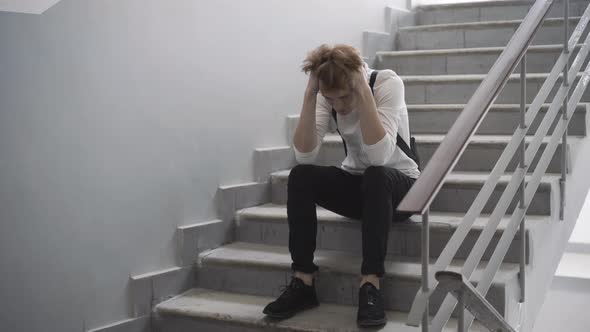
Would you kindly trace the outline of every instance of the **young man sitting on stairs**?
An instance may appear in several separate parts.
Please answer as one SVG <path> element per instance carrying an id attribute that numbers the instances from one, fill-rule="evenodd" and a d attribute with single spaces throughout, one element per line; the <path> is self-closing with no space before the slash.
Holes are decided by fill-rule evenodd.
<path id="1" fill-rule="evenodd" d="M 289 230 L 289 247 L 294 275 L 277 300 L 268 304 L 263 312 L 269 316 L 282 319 L 290 317 L 299 312 L 319 305 L 315 291 L 313 274 L 319 269 L 313 261 L 316 244 L 317 224 L 316 205 L 344 216 L 362 221 L 362 260 L 357 321 L 359 326 L 378 326 L 386 323 L 383 300 L 380 291 L 380 279 L 384 274 L 384 266 L 390 223 L 405 220 L 410 216 L 395 213 L 396 208 L 419 175 L 418 161 L 415 154 L 406 142 L 411 142 L 408 121 L 408 114 L 404 99 L 404 87 L 400 78 L 392 70 L 374 71 L 368 68 L 355 48 L 345 45 L 328 46 L 322 45 L 309 53 L 303 64 L 303 71 L 310 74 L 299 122 L 294 135 L 294 148 L 298 164 L 290 173 L 288 181 L 288 198 L 287 207 Z M 318 154 L 322 141 L 333 118 L 336 122 L 338 131 L 343 138 L 346 156 L 340 167 L 312 165 Z"/>

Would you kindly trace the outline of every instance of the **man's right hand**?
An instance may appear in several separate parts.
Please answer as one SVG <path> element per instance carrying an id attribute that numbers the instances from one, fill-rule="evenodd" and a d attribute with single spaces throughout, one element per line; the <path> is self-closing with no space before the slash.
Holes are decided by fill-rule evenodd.
<path id="1" fill-rule="evenodd" d="M 316 137 L 317 137 L 316 126 L 316 110 L 317 94 L 319 91 L 319 82 L 317 77 L 312 70 L 310 74 L 307 87 L 305 91 L 302 109 L 298 123 L 294 135 L 294 144 L 298 151 L 306 153 L 312 151 L 318 143 Z"/>
<path id="2" fill-rule="evenodd" d="M 319 92 L 319 81 L 315 72 L 313 71 L 312 70 L 309 74 L 309 78 L 307 88 L 307 92 L 312 94 L 315 95 Z"/>

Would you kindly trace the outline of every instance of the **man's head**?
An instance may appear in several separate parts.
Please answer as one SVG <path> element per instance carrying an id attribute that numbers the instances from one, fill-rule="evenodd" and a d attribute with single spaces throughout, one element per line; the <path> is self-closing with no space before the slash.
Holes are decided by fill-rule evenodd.
<path id="1" fill-rule="evenodd" d="M 302 68 L 305 73 L 314 72 L 318 79 L 320 92 L 333 107 L 337 112 L 344 115 L 350 113 L 356 104 L 351 84 L 352 73 L 361 70 L 364 64 L 359 52 L 352 46 L 340 44 L 332 46 L 323 44 L 309 53 L 305 60 Z"/>

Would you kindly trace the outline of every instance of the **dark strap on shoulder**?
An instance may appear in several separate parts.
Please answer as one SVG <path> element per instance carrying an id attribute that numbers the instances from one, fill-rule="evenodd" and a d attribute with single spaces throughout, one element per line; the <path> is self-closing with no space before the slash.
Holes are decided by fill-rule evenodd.
<path id="1" fill-rule="evenodd" d="M 347 156 L 348 155 L 347 150 L 347 146 L 346 142 L 343 137 L 338 128 L 338 126 L 336 129 L 342 140 L 344 148 L 345 156 Z M 336 123 L 336 125 L 338 125 L 337 120 L 337 114 L 335 110 L 333 108 L 332 110 L 332 116 L 334 119 Z"/>
<path id="2" fill-rule="evenodd" d="M 369 85 L 373 94 L 374 94 L 374 86 L 377 76 L 378 72 L 379 71 L 375 70 L 371 73 L 369 84 Z"/>
<path id="3" fill-rule="evenodd" d="M 396 145 L 410 158 L 415 162 L 419 164 L 418 158 L 417 157 L 412 150 L 398 132 L 396 140 Z M 373 94 L 374 94 L 374 85 L 377 77 L 378 71 L 374 70 L 371 74 L 369 82 L 369 85 Z M 341 137 L 344 145 L 345 155 L 347 155 L 347 145 L 340 132 L 337 127 L 337 131 Z M 338 126 L 337 119 L 337 115 L 336 111 L 332 108 L 332 116 Z"/>

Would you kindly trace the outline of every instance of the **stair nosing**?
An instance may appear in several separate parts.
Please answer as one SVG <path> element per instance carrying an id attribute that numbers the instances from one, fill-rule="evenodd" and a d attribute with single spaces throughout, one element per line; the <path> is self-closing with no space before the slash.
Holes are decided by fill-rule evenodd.
<path id="1" fill-rule="evenodd" d="M 492 1 L 481 1 L 459 2 L 453 3 L 431 4 L 427 4 L 416 6 L 416 10 L 424 10 L 424 11 L 445 9 L 466 8 L 477 8 L 486 7 L 503 6 L 524 5 L 533 6 L 535 0 L 496 0 Z M 570 2 L 581 2 L 584 0 L 570 0 Z"/>
<path id="2" fill-rule="evenodd" d="M 236 211 L 236 220 L 240 223 L 246 220 L 254 220 L 258 222 L 281 223 L 285 223 L 287 220 L 286 204 L 278 204 L 268 203 L 258 206 L 246 208 Z M 458 227 L 461 223 L 462 218 L 465 214 L 456 213 L 434 212 L 430 212 L 430 230 L 447 232 Z M 354 219 L 342 216 L 320 207 L 317 210 L 318 222 L 327 224 L 353 226 L 357 225 L 359 221 Z M 536 225 L 550 220 L 547 216 L 535 215 L 527 215 L 527 220 L 533 223 L 526 223 L 526 228 L 531 229 L 535 227 L 530 225 Z M 410 221 L 395 223 L 395 228 L 420 228 L 421 221 L 415 220 L 416 216 L 413 216 Z M 482 214 L 474 223 L 472 228 L 476 230 L 481 230 L 485 228 L 486 220 L 491 216 L 488 214 Z M 509 217 L 503 217 L 500 223 L 497 232 L 503 231 L 510 219 Z M 456 222 L 450 222 L 454 219 L 459 220 Z"/>
<path id="3" fill-rule="evenodd" d="M 497 1 L 484 1 L 462 2 L 457 3 L 435 4 L 429 4 L 417 6 L 416 9 L 421 11 L 425 11 L 445 9 L 466 8 L 479 8 L 484 7 L 503 6 L 526 5 L 532 6 L 535 2 L 523 0 L 499 0 Z"/>
<path id="4" fill-rule="evenodd" d="M 460 111 L 464 109 L 467 104 L 442 104 L 438 103 L 436 104 L 406 104 L 408 111 L 424 111 L 441 110 Z M 490 112 L 520 112 L 520 104 L 493 104 L 490 108 Z M 292 114 L 287 116 L 289 120 L 297 120 L 301 117 L 299 114 Z M 583 108 L 585 113 L 585 109 L 590 103 L 586 102 L 581 102 L 577 104 L 579 108 Z M 551 104 L 549 103 L 545 103 L 541 105 L 541 110 L 545 110 L 549 108 Z M 531 103 L 527 103 L 526 106 L 527 109 L 533 104 Z"/>
<path id="5" fill-rule="evenodd" d="M 406 32 L 438 31 L 467 28 L 480 29 L 492 27 L 517 27 L 523 23 L 523 18 L 518 20 L 499 20 L 493 21 L 471 22 L 451 23 L 420 25 L 399 28 L 399 33 Z M 546 26 L 556 25 L 563 22 L 564 18 L 546 18 L 542 25 Z M 569 22 L 575 22 L 580 20 L 581 16 L 569 17 Z"/>
<path id="6" fill-rule="evenodd" d="M 486 182 L 486 181 L 489 176 L 490 172 L 462 172 L 452 171 L 445 179 L 445 183 L 451 185 L 461 184 L 464 185 L 480 185 Z M 540 185 L 550 185 L 560 178 L 559 174 L 546 173 L 542 178 Z M 275 179 L 279 178 L 288 178 L 291 169 L 287 170 L 277 171 L 271 173 L 271 178 Z M 507 184 L 513 173 L 508 173 L 507 175 L 503 175 L 498 182 L 498 184 Z M 526 180 L 529 182 L 531 175 L 527 173 Z"/>
<path id="7" fill-rule="evenodd" d="M 319 307 L 302 312 L 287 320 L 269 321 L 262 312 L 264 306 L 277 298 L 275 297 L 247 294 L 210 289 L 199 287 L 194 287 L 179 295 L 157 304 L 154 309 L 160 316 L 185 317 L 190 319 L 212 321 L 218 323 L 225 323 L 256 328 L 270 328 L 274 330 L 286 331 L 317 332 L 324 331 L 341 332 L 350 331 L 350 327 L 355 325 L 355 306 L 322 302 Z M 388 331 L 392 329 L 404 331 L 412 329 L 406 325 L 407 312 L 385 310 L 390 325 L 384 326 Z M 470 330 L 481 331 L 487 331 L 475 321 Z M 449 326 L 442 331 L 457 331 L 453 326 Z M 456 318 L 451 318 L 452 325 L 456 325 Z M 341 322 L 340 326 L 330 325 L 334 322 Z M 230 304 L 230 310 L 226 307 Z"/>
<path id="8" fill-rule="evenodd" d="M 489 74 L 440 74 L 438 75 L 398 75 L 404 83 L 444 83 L 463 82 L 461 83 L 479 82 L 483 81 Z M 527 81 L 538 81 L 547 79 L 551 73 L 528 73 L 526 77 Z M 508 79 L 508 81 L 520 81 L 520 74 L 511 74 Z M 584 73 L 580 72 L 576 74 L 577 78 L 583 77 Z M 560 79 L 563 75 L 561 72 L 557 79 Z"/>
<path id="9" fill-rule="evenodd" d="M 500 53 L 505 50 L 506 46 L 500 46 L 496 47 L 481 47 L 461 48 L 439 49 L 417 50 L 382 51 L 375 52 L 377 56 L 388 57 L 420 56 L 445 55 L 474 54 L 496 53 Z M 558 51 L 563 50 L 563 45 L 555 44 L 549 45 L 531 45 L 528 50 L 531 52 L 536 52 L 540 53 Z M 584 44 L 577 44 L 575 48 L 580 48 Z"/>
<path id="10" fill-rule="evenodd" d="M 290 269 L 291 265 L 287 246 L 282 246 L 236 241 L 217 248 L 200 253 L 198 261 L 200 266 L 230 266 L 257 267 L 275 269 Z M 340 250 L 316 249 L 314 253 L 315 262 L 320 268 L 320 272 L 352 274 L 358 274 L 358 268 L 361 264 L 351 264 L 362 258 L 358 253 L 352 253 Z M 388 254 L 385 260 L 385 276 L 394 277 L 400 279 L 417 281 L 421 279 L 421 273 L 417 273 L 408 272 L 408 268 L 413 268 L 419 272 L 421 265 L 421 257 L 398 257 Z M 494 284 L 503 284 L 518 276 L 519 264 L 503 262 L 494 280 Z M 482 270 L 486 267 L 486 262 L 482 260 L 470 279 L 476 283 L 480 280 Z M 455 258 L 450 265 L 450 270 L 457 271 L 462 267 L 465 260 Z M 248 251 L 262 253 L 257 258 L 245 257 Z M 283 260 L 279 262 L 273 260 L 271 256 L 277 257 L 282 256 Z M 435 262 L 437 258 L 430 258 L 431 264 Z M 405 265 L 405 269 L 395 267 Z"/>
<path id="11" fill-rule="evenodd" d="M 440 110 L 461 111 L 465 108 L 467 104 L 408 104 L 407 107 L 409 111 L 425 111 Z M 490 112 L 520 112 L 520 104 L 493 104 L 490 108 Z M 585 112 L 585 109 L 589 103 L 581 102 L 578 103 L 578 107 L 584 109 L 580 111 Z M 541 105 L 541 110 L 544 111 L 550 107 L 551 103 L 545 103 Z M 526 106 L 527 110 L 532 104 L 528 103 Z M 298 119 L 299 115 L 291 117 L 294 119 Z"/>
<path id="12" fill-rule="evenodd" d="M 470 138 L 469 144 L 476 145 L 506 145 L 511 141 L 512 137 L 511 135 L 498 135 L 476 134 Z M 440 144 L 444 139 L 447 136 L 443 134 L 414 134 L 411 136 L 415 137 L 417 143 L 426 144 Z M 331 133 L 325 135 L 323 141 L 324 144 L 341 144 L 342 140 L 341 135 Z M 568 143 L 575 144 L 586 137 L 577 135 L 568 135 L 568 139 L 572 140 Z M 527 135 L 524 142 L 528 143 L 532 142 L 535 137 L 531 135 Z M 545 136 L 542 140 L 542 144 L 546 144 L 550 142 L 551 138 L 550 136 Z"/>

